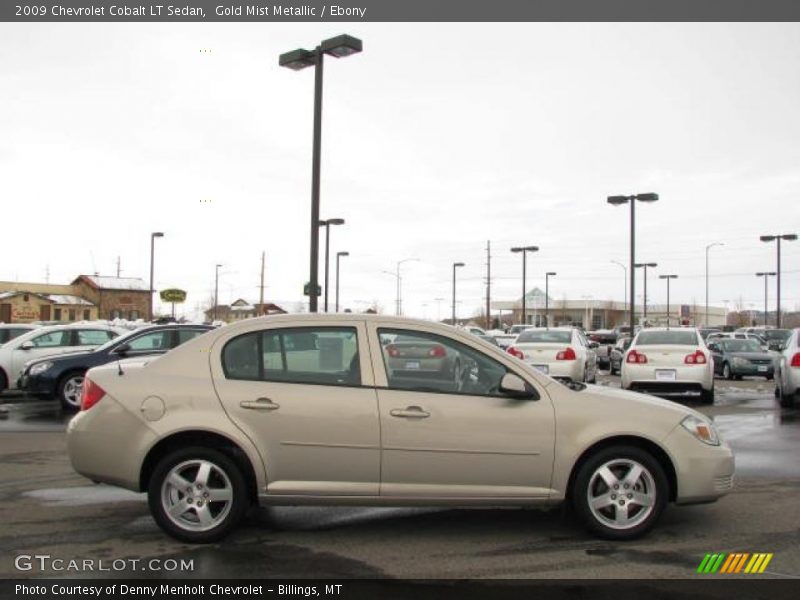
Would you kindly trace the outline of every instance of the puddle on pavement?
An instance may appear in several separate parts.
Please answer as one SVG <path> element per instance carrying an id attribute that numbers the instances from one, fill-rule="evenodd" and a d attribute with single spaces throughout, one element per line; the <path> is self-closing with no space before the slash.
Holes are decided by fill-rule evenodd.
<path id="1" fill-rule="evenodd" d="M 64 411 L 58 401 L 40 401 L 36 400 L 8 403 L 0 405 L 0 431 L 64 431 L 68 423 L 75 413 Z"/>
<path id="2" fill-rule="evenodd" d="M 118 488 L 100 485 L 46 489 L 30 491 L 22 495 L 39 501 L 46 506 L 63 507 L 75 507 L 120 502 L 143 502 L 147 499 L 145 495 Z"/>

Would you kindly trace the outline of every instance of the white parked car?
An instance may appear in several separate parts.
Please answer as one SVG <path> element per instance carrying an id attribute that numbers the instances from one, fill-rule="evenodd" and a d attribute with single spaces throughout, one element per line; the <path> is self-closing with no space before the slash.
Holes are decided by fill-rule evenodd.
<path id="1" fill-rule="evenodd" d="M 0 348 L 9 341 L 36 328 L 36 325 L 26 324 L 21 323 L 17 324 L 4 324 L 0 323 Z"/>
<path id="2" fill-rule="evenodd" d="M 579 329 L 571 327 L 554 327 L 552 328 L 530 328 L 520 333 L 513 344 L 507 351 L 539 371 L 557 379 L 563 379 L 575 382 L 596 382 L 597 362 L 596 354 L 583 333 Z"/>
<path id="3" fill-rule="evenodd" d="M 650 393 L 661 396 L 684 396 L 688 394 L 699 394 L 703 403 L 714 404 L 714 366 L 710 352 L 695 328 L 650 328 L 640 331 L 634 338 L 624 357 L 621 376 L 623 388 Z"/>
<path id="4" fill-rule="evenodd" d="M 18 380 L 25 364 L 31 360 L 78 351 L 92 350 L 124 332 L 123 330 L 106 325 L 84 322 L 71 324 L 41 327 L 32 330 L 13 339 L 0 347 L 0 392 L 6 389 L 16 389 Z"/>
<path id="5" fill-rule="evenodd" d="M 796 328 L 792 332 L 777 360 L 777 370 L 775 376 L 776 388 L 775 393 L 779 400 L 782 407 L 788 408 L 793 406 L 797 401 L 800 390 L 800 329 Z"/>
<path id="6" fill-rule="evenodd" d="M 499 329 L 496 329 L 487 331 L 487 335 L 494 338 L 500 348 L 505 349 L 512 345 L 516 338 L 518 334 L 511 334 L 507 333 L 503 330 Z"/>
<path id="7" fill-rule="evenodd" d="M 708 418 L 692 409 L 640 394 L 588 385 L 575 389 L 559 384 L 506 353 L 448 325 L 379 315 L 307 314 L 250 318 L 204 334 L 157 358 L 111 363 L 88 370 L 83 389 L 81 412 L 68 424 L 67 447 L 74 469 L 90 479 L 148 493 L 150 510 L 159 526 L 172 536 L 187 542 L 212 542 L 232 532 L 251 505 L 343 505 L 548 506 L 569 500 L 587 527 L 599 536 L 622 540 L 640 536 L 652 527 L 667 504 L 709 503 L 732 490 L 735 458 Z M 449 371 L 394 370 L 393 346 L 399 342 L 460 363 L 462 376 L 454 379 Z M 688 516 L 702 526 L 702 515 Z"/>

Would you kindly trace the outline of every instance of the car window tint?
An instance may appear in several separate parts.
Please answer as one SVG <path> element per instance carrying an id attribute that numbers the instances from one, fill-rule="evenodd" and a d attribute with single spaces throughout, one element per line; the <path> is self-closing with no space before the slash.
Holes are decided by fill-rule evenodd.
<path id="1" fill-rule="evenodd" d="M 307 328 L 277 329 L 241 336 L 228 343 L 223 351 L 223 368 L 227 377 L 231 379 L 256 379 L 268 381 L 331 385 L 361 385 L 357 330 L 349 327 L 309 327 Z"/>
<path id="2" fill-rule="evenodd" d="M 69 346 L 71 335 L 71 331 L 58 331 L 56 332 L 52 332 L 37 336 L 30 340 L 34 347 L 52 347 Z"/>
<path id="3" fill-rule="evenodd" d="M 726 340 L 720 343 L 726 352 L 761 352 L 761 347 L 755 340 L 746 340 L 732 339 L 730 340 Z"/>
<path id="4" fill-rule="evenodd" d="M 112 333 L 104 330 L 78 330 L 78 345 L 84 346 L 89 345 L 100 346 L 114 337 Z"/>
<path id="5" fill-rule="evenodd" d="M 490 357 L 470 347 L 445 337 L 426 333 L 384 329 L 378 331 L 389 389 L 425 392 L 429 391 L 474 395 L 503 396 L 499 391 L 499 382 L 508 369 Z"/>
<path id="6" fill-rule="evenodd" d="M 571 342 L 572 332 L 568 331 L 550 330 L 528 330 L 521 333 L 515 343 L 560 343 L 567 344 Z"/>
<path id="7" fill-rule="evenodd" d="M 161 351 L 169 349 L 171 333 L 170 331 L 155 331 L 140 336 L 129 341 L 128 343 L 132 351 Z"/>
<path id="8" fill-rule="evenodd" d="M 200 329 L 178 329 L 178 345 L 182 344 L 203 334 L 207 331 Z"/>
<path id="9" fill-rule="evenodd" d="M 637 346 L 646 345 L 698 345 L 697 333 L 693 331 L 684 331 L 676 330 L 674 331 L 651 331 L 641 332 L 638 337 L 636 343 Z"/>

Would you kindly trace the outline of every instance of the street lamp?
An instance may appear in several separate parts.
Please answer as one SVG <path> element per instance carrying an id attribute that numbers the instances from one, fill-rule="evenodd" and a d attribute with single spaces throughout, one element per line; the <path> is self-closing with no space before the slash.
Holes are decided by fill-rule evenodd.
<path id="1" fill-rule="evenodd" d="M 611 196 L 607 198 L 607 202 L 612 205 L 617 206 L 629 203 L 630 207 L 630 307 L 630 334 L 634 335 L 635 309 L 635 273 L 634 269 L 635 259 L 635 207 L 636 201 L 645 202 L 653 202 L 658 201 L 659 197 L 657 193 L 644 193 L 640 194 L 627 196 Z"/>
<path id="2" fill-rule="evenodd" d="M 526 256 L 528 252 L 535 252 L 539 250 L 538 246 L 527 246 L 523 247 L 515 247 L 511 248 L 511 252 L 516 253 L 522 253 L 523 263 L 522 286 L 522 324 L 527 324 L 526 317 Z"/>
<path id="3" fill-rule="evenodd" d="M 396 262 L 396 272 L 382 271 L 382 272 L 396 277 L 396 315 L 401 316 L 402 312 L 401 283 L 400 266 L 406 262 L 419 261 L 419 258 L 409 258 Z"/>
<path id="4" fill-rule="evenodd" d="M 343 225 L 346 220 L 339 218 L 332 218 L 334 219 L 322 220 L 319 221 L 319 226 L 322 227 L 324 226 L 326 230 L 325 264 L 324 298 L 324 312 L 328 313 L 328 297 L 329 275 L 329 241 L 330 225 Z"/>
<path id="5" fill-rule="evenodd" d="M 214 297 L 213 318 L 212 322 L 217 320 L 218 296 L 218 291 L 219 269 L 224 265 L 220 264 L 215 264 L 215 288 Z"/>
<path id="6" fill-rule="evenodd" d="M 781 240 L 794 241 L 798 239 L 797 234 L 784 234 L 782 235 L 763 235 L 759 237 L 762 242 L 768 242 L 777 241 L 777 263 L 776 276 L 777 288 L 776 311 L 776 328 L 781 328 L 781 314 L 780 310 L 781 294 Z"/>
<path id="7" fill-rule="evenodd" d="M 149 297 L 148 320 L 152 322 L 153 316 L 153 304 L 154 282 L 154 239 L 164 237 L 164 232 L 151 232 L 150 273 L 150 284 L 149 288 L 150 292 Z"/>
<path id="8" fill-rule="evenodd" d="M 776 276 L 776 272 L 757 272 L 756 275 L 758 277 L 764 277 L 764 326 L 766 329 L 768 322 L 768 280 L 769 276 Z"/>
<path id="9" fill-rule="evenodd" d="M 718 246 L 723 246 L 725 243 L 716 242 L 709 244 L 705 247 L 705 327 L 708 328 L 709 292 L 709 251 L 711 247 Z"/>
<path id="10" fill-rule="evenodd" d="M 615 260 L 611 260 L 611 262 L 619 266 L 623 269 L 624 277 L 623 275 L 624 283 L 624 312 L 627 312 L 628 307 L 627 290 L 627 267 L 620 262 Z"/>
<path id="11" fill-rule="evenodd" d="M 665 279 L 667 284 L 667 294 L 666 311 L 667 325 L 667 329 L 669 329 L 670 323 L 670 279 L 677 279 L 679 275 L 673 274 L 667 275 L 659 275 L 659 279 Z"/>
<path id="12" fill-rule="evenodd" d="M 317 291 L 318 287 L 318 260 L 319 248 L 317 230 L 319 219 L 320 196 L 321 129 L 322 107 L 323 58 L 326 53 L 337 58 L 349 56 L 362 51 L 362 41 L 349 35 L 342 35 L 322 41 L 313 51 L 299 49 L 279 55 L 279 65 L 294 70 L 300 70 L 312 65 L 315 69 L 314 107 L 312 166 L 311 223 L 309 302 L 309 311 L 315 313 L 318 309 Z"/>
<path id="13" fill-rule="evenodd" d="M 658 266 L 657 263 L 649 262 L 651 263 L 635 263 L 634 266 L 636 268 L 643 268 L 644 272 L 644 284 L 643 291 L 644 289 L 643 302 L 643 324 L 647 325 L 646 324 L 647 312 L 647 268 L 654 268 Z M 633 329 L 630 334 L 633 335 Z"/>
<path id="14" fill-rule="evenodd" d="M 335 307 L 335 312 L 338 314 L 339 310 L 340 272 L 340 258 L 343 257 L 349 256 L 349 252 L 345 251 L 337 252 L 336 259 L 336 284 Z"/>
<path id="15" fill-rule="evenodd" d="M 551 276 L 555 276 L 558 274 L 555 272 L 547 272 L 546 275 L 545 305 L 545 324 L 546 328 L 549 328 L 549 279 Z"/>
<path id="16" fill-rule="evenodd" d="M 465 266 L 465 263 L 461 262 L 453 262 L 453 282 L 452 305 L 452 323 L 454 327 L 456 324 L 456 270 L 457 268 Z"/>

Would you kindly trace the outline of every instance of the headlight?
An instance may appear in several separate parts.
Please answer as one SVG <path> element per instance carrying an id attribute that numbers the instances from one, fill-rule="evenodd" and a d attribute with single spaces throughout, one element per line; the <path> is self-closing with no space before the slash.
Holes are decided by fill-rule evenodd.
<path id="1" fill-rule="evenodd" d="M 749 365 L 750 361 L 746 359 L 739 357 L 734 357 L 732 361 L 734 365 L 739 366 L 745 366 Z"/>
<path id="2" fill-rule="evenodd" d="M 689 415 L 681 423 L 682 426 L 699 440 L 705 444 L 716 446 L 720 445 L 720 437 L 715 427 L 711 422 Z"/>
<path id="3" fill-rule="evenodd" d="M 30 368 L 29 375 L 33 376 L 38 375 L 50 369 L 53 365 L 53 363 L 48 361 L 48 362 L 39 363 L 34 365 Z"/>

